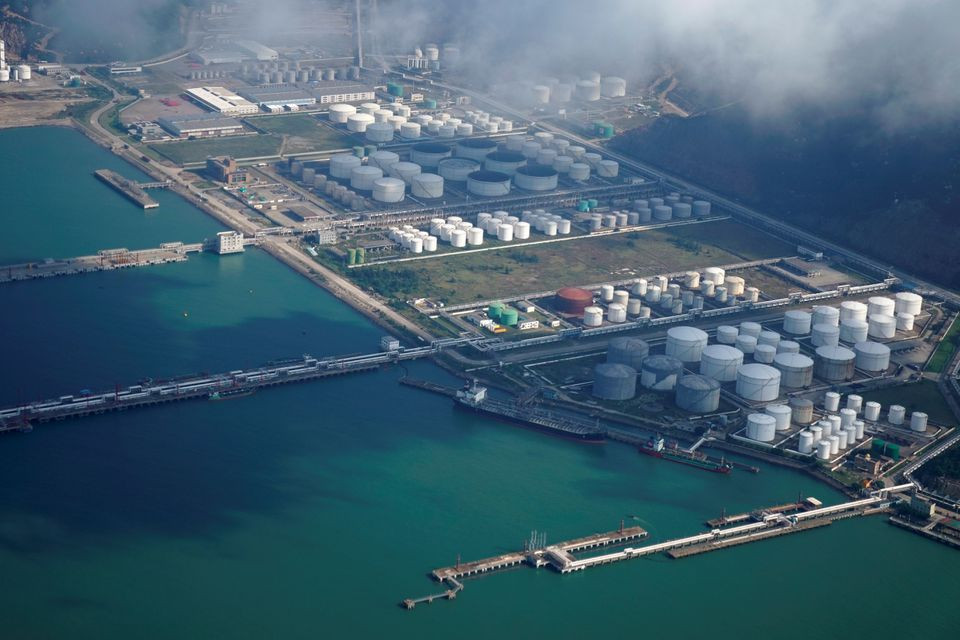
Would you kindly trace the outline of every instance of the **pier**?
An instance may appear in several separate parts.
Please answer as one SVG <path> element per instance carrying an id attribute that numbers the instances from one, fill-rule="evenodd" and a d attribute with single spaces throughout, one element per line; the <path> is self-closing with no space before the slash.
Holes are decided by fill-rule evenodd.
<path id="1" fill-rule="evenodd" d="M 317 358 L 307 355 L 257 368 L 209 375 L 201 374 L 160 381 L 148 379 L 138 384 L 101 393 L 82 393 L 0 409 L 0 433 L 31 430 L 33 424 L 158 405 L 182 400 L 207 398 L 214 394 L 228 394 L 252 392 L 257 389 L 297 382 L 305 382 L 327 377 L 373 370 L 383 365 L 428 357 L 448 348 L 453 348 L 471 343 L 474 338 L 438 339 L 428 346 L 335 358 L 331 357 Z"/>
<path id="2" fill-rule="evenodd" d="M 126 268 L 182 262 L 188 260 L 188 254 L 200 252 L 204 249 L 203 243 L 168 242 L 154 248 L 138 250 L 130 250 L 123 248 L 101 250 L 95 255 L 0 266 L 0 283 L 64 276 Z"/>
<path id="3" fill-rule="evenodd" d="M 637 547 L 627 547 L 619 551 L 579 558 L 573 554 L 594 548 L 623 546 L 646 536 L 647 532 L 639 527 L 621 528 L 617 531 L 522 551 L 514 552 L 434 570 L 430 575 L 439 582 L 478 576 L 524 564 L 538 568 L 546 566 L 561 574 L 565 574 L 636 558 L 662 554 L 674 560 L 749 543 L 812 530 L 827 526 L 837 520 L 887 512 L 892 494 L 915 489 L 911 483 L 874 491 L 868 497 L 826 507 L 819 506 L 819 501 L 809 498 L 802 503 L 787 503 L 778 507 L 766 508 L 724 519 L 726 523 L 754 518 L 756 521 L 738 525 L 716 527 L 707 532 Z M 424 601 L 423 599 L 405 599 L 400 605 L 411 608 L 408 604 Z M 708 526 L 718 521 L 710 519 Z M 432 600 L 438 596 L 428 596 Z"/>
<path id="4" fill-rule="evenodd" d="M 94 172 L 96 177 L 120 193 L 139 206 L 144 209 L 159 208 L 159 203 L 147 194 L 141 185 L 122 176 L 108 169 L 99 169 Z M 160 186 L 161 182 L 156 185 Z"/>

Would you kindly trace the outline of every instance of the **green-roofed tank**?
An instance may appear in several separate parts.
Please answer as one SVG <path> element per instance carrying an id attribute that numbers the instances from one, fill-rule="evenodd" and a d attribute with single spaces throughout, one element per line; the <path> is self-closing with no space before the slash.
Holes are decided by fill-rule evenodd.
<path id="1" fill-rule="evenodd" d="M 357 250 L 354 248 L 347 248 L 347 261 L 348 265 L 355 265 L 357 258 Z"/>
<path id="2" fill-rule="evenodd" d="M 402 97 L 404 93 L 403 85 L 398 83 L 392 82 L 388 82 L 387 87 L 388 93 L 393 96 Z"/>
<path id="3" fill-rule="evenodd" d="M 588 200 L 580 200 L 577 206 L 577 211 L 582 212 L 590 212 L 590 207 Z"/>
<path id="4" fill-rule="evenodd" d="M 589 199 L 588 201 L 590 209 L 592 209 L 596 208 L 599 204 L 599 203 L 597 199 Z"/>
<path id="5" fill-rule="evenodd" d="M 437 107 L 437 101 L 434 99 L 425 99 L 423 103 L 423 107 L 430 109 L 436 109 Z"/>
<path id="6" fill-rule="evenodd" d="M 365 249 L 361 247 L 356 249 L 356 264 L 364 264 L 365 260 Z"/>
<path id="7" fill-rule="evenodd" d="M 489 305 L 487 312 L 488 317 L 495 320 L 500 320 L 502 311 L 504 310 L 504 303 L 496 302 Z"/>
<path id="8" fill-rule="evenodd" d="M 500 314 L 500 324 L 515 328 L 518 322 L 519 316 L 518 310 L 511 308 L 504 308 Z"/>
<path id="9" fill-rule="evenodd" d="M 365 154 L 365 150 L 363 146 L 354 146 L 353 149 L 354 155 L 360 158 L 363 158 Z"/>

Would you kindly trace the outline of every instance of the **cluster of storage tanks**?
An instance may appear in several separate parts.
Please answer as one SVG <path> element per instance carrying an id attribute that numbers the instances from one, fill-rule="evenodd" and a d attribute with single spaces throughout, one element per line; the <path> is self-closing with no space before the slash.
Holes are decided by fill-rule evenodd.
<path id="1" fill-rule="evenodd" d="M 360 80 L 360 68 L 356 66 L 337 68 L 325 68 L 314 66 L 304 66 L 298 61 L 279 61 L 277 62 L 251 63 L 242 63 L 238 69 L 239 75 L 250 83 L 263 85 L 300 83 L 341 80 Z M 191 79 L 195 73 L 203 74 L 212 72 L 191 72 Z"/>
<path id="2" fill-rule="evenodd" d="M 815 422 L 812 413 L 812 402 L 807 401 L 811 406 L 810 412 L 801 419 L 793 419 L 799 425 L 805 427 L 798 435 L 797 451 L 806 455 L 813 455 L 822 460 L 829 460 L 843 451 L 854 446 L 865 438 L 865 426 L 882 423 L 883 406 L 879 403 L 872 401 L 864 402 L 863 397 L 852 393 L 846 397 L 845 407 L 841 408 L 841 395 L 836 392 L 828 392 L 824 394 L 823 410 L 823 418 Z M 912 412 L 908 422 L 905 407 L 898 405 L 891 405 L 886 412 L 886 421 L 889 425 L 905 428 L 909 425 L 909 430 L 919 434 L 927 432 L 928 418 L 926 413 L 918 411 Z M 767 442 L 771 440 L 757 440 Z"/>
<path id="3" fill-rule="evenodd" d="M 30 66 L 26 64 L 15 65 L 11 66 L 7 64 L 5 56 L 5 43 L 0 39 L 0 82 L 17 81 L 27 81 L 32 79 L 32 71 Z"/>
<path id="4" fill-rule="evenodd" d="M 627 83 L 625 79 L 613 76 L 602 77 L 599 72 L 589 72 L 582 77 L 568 76 L 561 78 L 550 77 L 544 79 L 542 83 L 530 87 L 529 101 L 535 106 L 546 105 L 550 103 L 559 104 L 564 104 L 576 99 L 589 102 L 599 100 L 601 96 L 611 98 L 622 97 L 626 95 Z"/>
<path id="5" fill-rule="evenodd" d="M 493 133 L 513 131 L 512 121 L 482 112 L 467 111 L 464 117 L 460 118 L 448 112 L 422 113 L 413 116 L 411 106 L 400 103 L 379 104 L 370 102 L 356 106 L 344 103 L 333 104 L 329 107 L 328 116 L 330 122 L 344 125 L 352 133 L 362 133 L 369 142 L 382 144 L 394 141 L 396 136 L 405 141 L 418 141 L 426 134 L 440 139 L 465 138 L 481 132 Z"/>
<path id="6" fill-rule="evenodd" d="M 352 175 L 352 170 L 361 166 L 362 161 L 357 156 L 352 156 L 357 161 L 331 163 L 331 177 L 344 179 L 344 185 L 339 182 L 318 171 L 315 167 L 307 166 L 299 161 L 293 161 L 290 165 L 291 175 L 304 185 L 355 211 L 359 211 L 368 207 L 368 200 L 354 189 L 354 184 L 360 184 L 361 175 L 356 183 L 349 179 Z M 336 164 L 336 169 L 332 166 Z"/>

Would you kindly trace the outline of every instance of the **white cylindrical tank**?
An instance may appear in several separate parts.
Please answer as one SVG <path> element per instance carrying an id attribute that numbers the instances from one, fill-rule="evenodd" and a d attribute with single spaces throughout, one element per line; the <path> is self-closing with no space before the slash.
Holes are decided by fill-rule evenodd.
<path id="1" fill-rule="evenodd" d="M 530 235 L 530 224 L 527 222 L 521 221 L 514 224 L 514 237 L 519 240 L 529 239 Z"/>
<path id="2" fill-rule="evenodd" d="M 836 346 L 839 344 L 840 328 L 830 324 L 816 324 L 812 326 L 811 340 L 811 344 L 816 347 L 829 346 Z"/>
<path id="3" fill-rule="evenodd" d="M 911 292 L 900 292 L 895 295 L 895 312 L 909 314 L 915 316 L 921 314 L 923 300 L 922 296 Z"/>
<path id="4" fill-rule="evenodd" d="M 840 324 L 840 330 L 839 339 L 844 342 L 849 343 L 855 343 L 867 340 L 868 334 L 868 322 L 857 320 L 850 320 Z"/>
<path id="5" fill-rule="evenodd" d="M 683 363 L 676 359 L 665 355 L 651 355 L 644 359 L 641 367 L 640 380 L 642 387 L 658 391 L 667 391 L 674 390 L 677 382 L 683 370 Z"/>
<path id="6" fill-rule="evenodd" d="M 613 323 L 621 323 L 626 321 L 627 315 L 626 306 L 618 303 L 612 303 L 608 305 L 608 320 Z"/>
<path id="7" fill-rule="evenodd" d="M 385 143 L 393 140 L 394 132 L 393 126 L 388 122 L 369 124 L 365 129 L 365 136 L 366 140 L 376 143 Z"/>
<path id="8" fill-rule="evenodd" d="M 891 339 L 895 337 L 896 329 L 896 321 L 893 316 L 885 315 L 871 315 L 868 321 L 868 336 L 879 339 Z"/>
<path id="9" fill-rule="evenodd" d="M 668 329 L 666 344 L 666 355 L 676 358 L 684 362 L 700 362 L 703 348 L 707 346 L 709 336 L 703 331 L 695 327 L 681 326 Z"/>
<path id="10" fill-rule="evenodd" d="M 737 338 L 739 334 L 739 331 L 736 327 L 728 325 L 719 325 L 716 331 L 717 342 L 730 345 L 735 344 Z"/>
<path id="11" fill-rule="evenodd" d="M 331 157 L 329 167 L 330 175 L 335 178 L 343 179 L 347 179 L 351 178 L 352 170 L 361 166 L 362 162 L 360 158 L 352 154 L 339 154 Z"/>
<path id="12" fill-rule="evenodd" d="M 839 411 L 841 423 L 841 428 L 852 426 L 855 420 L 856 420 L 857 412 L 852 409 L 848 408 L 843 408 Z"/>
<path id="13" fill-rule="evenodd" d="M 880 403 L 873 401 L 869 401 L 865 403 L 864 410 L 864 418 L 871 422 L 879 421 L 881 409 L 882 408 Z"/>
<path id="14" fill-rule="evenodd" d="M 780 335 L 773 331 L 763 330 L 757 338 L 757 345 L 768 345 L 776 348 L 780 340 Z"/>
<path id="15" fill-rule="evenodd" d="M 729 295 L 742 296 L 745 290 L 745 281 L 743 277 L 725 275 L 724 281 L 724 285 L 727 289 Z M 674 206 L 675 214 L 677 206 L 681 206 L 685 203 L 679 203 Z"/>
<path id="16" fill-rule="evenodd" d="M 719 405 L 721 390 L 720 383 L 711 378 L 700 375 L 684 375 L 677 381 L 675 400 L 678 407 L 686 411 L 694 413 L 707 413 L 716 411 Z"/>
<path id="17" fill-rule="evenodd" d="M 828 439 L 829 444 L 830 448 L 830 454 L 835 455 L 839 453 L 839 441 L 840 439 L 838 435 L 831 435 Z"/>
<path id="18" fill-rule="evenodd" d="M 373 189 L 374 181 L 383 177 L 383 172 L 379 167 L 369 166 L 359 166 L 354 168 L 351 173 L 350 184 L 353 189 L 369 191 Z"/>
<path id="19" fill-rule="evenodd" d="M 412 253 L 418 254 L 423 252 L 423 239 L 418 237 L 413 237 L 410 241 L 409 247 Z"/>
<path id="20" fill-rule="evenodd" d="M 411 192 L 414 196 L 427 199 L 438 198 L 442 197 L 444 193 L 444 180 L 440 175 L 429 173 L 423 173 L 414 177 L 411 183 Z"/>
<path id="21" fill-rule="evenodd" d="M 659 303 L 662 294 L 661 289 L 658 285 L 649 285 L 646 292 L 645 296 L 645 300 L 649 303 Z"/>
<path id="22" fill-rule="evenodd" d="M 838 451 L 846 450 L 848 443 L 848 433 L 845 429 L 837 432 L 836 436 L 838 440 Z M 831 445 L 832 448 L 832 442 Z"/>
<path id="23" fill-rule="evenodd" d="M 653 207 L 653 219 L 660 221 L 667 221 L 671 220 L 673 215 L 673 211 L 671 207 L 666 205 L 660 205 Z"/>
<path id="24" fill-rule="evenodd" d="M 763 344 L 759 344 L 754 348 L 753 357 L 754 361 L 763 364 L 773 364 L 776 353 L 776 348 L 770 345 Z"/>
<path id="25" fill-rule="evenodd" d="M 893 425 L 902 425 L 904 422 L 906 411 L 905 407 L 898 405 L 891 405 L 888 410 L 888 422 Z"/>
<path id="26" fill-rule="evenodd" d="M 817 348 L 815 362 L 815 375 L 822 380 L 829 382 L 838 382 L 852 379 L 854 375 L 856 354 L 846 347 L 824 345 Z"/>
<path id="27" fill-rule="evenodd" d="M 725 270 L 719 267 L 707 267 L 703 272 L 702 279 L 715 284 L 716 285 L 723 285 L 725 280 Z"/>
<path id="28" fill-rule="evenodd" d="M 348 117 L 347 122 L 347 127 L 350 132 L 362 133 L 366 131 L 367 127 L 375 123 L 375 119 L 372 115 L 364 113 L 357 113 Z"/>
<path id="29" fill-rule="evenodd" d="M 597 177 L 613 178 L 617 177 L 619 173 L 619 163 L 612 160 L 607 159 L 601 160 L 596 164 Z"/>
<path id="30" fill-rule="evenodd" d="M 792 421 L 797 424 L 802 425 L 808 425 L 812 423 L 813 419 L 813 410 L 814 406 L 812 401 L 804 398 L 792 398 L 790 404 L 792 415 Z"/>
<path id="31" fill-rule="evenodd" d="M 397 163 L 400 159 L 398 154 L 390 151 L 378 151 L 373 153 L 369 156 L 368 165 L 380 168 L 385 174 L 388 172 L 390 167 Z"/>
<path id="32" fill-rule="evenodd" d="M 594 327 L 601 326 L 603 321 L 603 310 L 601 307 L 593 306 L 589 306 L 584 309 L 583 321 L 585 326 L 590 327 Z"/>
<path id="33" fill-rule="evenodd" d="M 840 311 L 834 307 L 828 306 L 817 306 L 812 313 L 812 326 L 815 326 L 819 324 L 826 324 L 835 326 L 839 326 L 840 320 Z"/>
<path id="34" fill-rule="evenodd" d="M 891 351 L 889 347 L 883 344 L 870 341 L 859 342 L 854 345 L 854 350 L 856 354 L 856 367 L 871 372 L 881 372 L 886 370 L 890 364 L 890 357 Z"/>
<path id="35" fill-rule="evenodd" d="M 831 443 L 827 440 L 822 440 L 816 444 L 816 457 L 821 460 L 828 460 L 831 456 Z"/>
<path id="36" fill-rule="evenodd" d="M 846 300 L 842 302 L 840 306 L 840 318 L 841 322 L 845 320 L 867 320 L 868 306 L 862 303 L 857 301 Z"/>
<path id="37" fill-rule="evenodd" d="M 613 301 L 614 292 L 615 290 L 612 285 L 601 285 L 600 290 L 600 296 L 601 300 L 608 303 Z"/>
<path id="38" fill-rule="evenodd" d="M 809 427 L 809 430 L 813 436 L 814 444 L 819 443 L 823 437 L 822 433 L 822 429 L 819 425 L 816 425 Z"/>
<path id="39" fill-rule="evenodd" d="M 497 238 L 502 241 L 507 242 L 513 241 L 514 235 L 514 228 L 512 224 L 500 224 L 500 225 L 497 229 Z"/>
<path id="40" fill-rule="evenodd" d="M 473 227 L 467 230 L 467 244 L 471 246 L 478 246 L 482 245 L 484 232 L 482 228 L 477 227 Z"/>
<path id="41" fill-rule="evenodd" d="M 880 296 L 869 297 L 868 304 L 868 317 L 872 315 L 884 315 L 893 316 L 895 312 L 895 301 L 891 298 Z"/>
<path id="42" fill-rule="evenodd" d="M 701 353 L 700 365 L 699 369 L 700 374 L 714 379 L 720 382 L 730 382 L 735 381 L 737 372 L 743 363 L 744 356 L 743 352 L 731 346 L 723 344 L 716 344 L 704 347 Z"/>
<path id="43" fill-rule="evenodd" d="M 802 454 L 810 454 L 813 452 L 814 444 L 814 436 L 812 432 L 807 430 L 799 432 L 798 451 Z"/>
<path id="44" fill-rule="evenodd" d="M 776 434 L 776 421 L 774 417 L 766 414 L 756 413 L 747 415 L 747 423 L 746 434 L 749 439 L 760 442 L 772 442 Z"/>
<path id="45" fill-rule="evenodd" d="M 509 195 L 511 184 L 511 179 L 509 175 L 498 172 L 488 171 L 477 171 L 470 174 L 467 178 L 467 190 L 474 195 L 488 196 L 492 197 Z"/>
<path id="46" fill-rule="evenodd" d="M 467 238 L 467 231 L 460 229 L 454 229 L 450 234 L 450 242 L 453 247 L 462 248 L 466 246 Z"/>
<path id="47" fill-rule="evenodd" d="M 626 305 L 629 299 L 629 292 L 625 290 L 614 290 L 613 295 L 613 302 L 624 305 Z"/>
<path id="48" fill-rule="evenodd" d="M 357 109 L 352 105 L 344 103 L 338 103 L 330 106 L 329 111 L 329 121 L 340 124 L 346 124 L 349 117 L 357 113 Z"/>
<path id="49" fill-rule="evenodd" d="M 773 404 L 768 406 L 764 409 L 766 413 L 774 418 L 776 431 L 785 431 L 789 430 L 791 422 L 792 411 L 788 405 L 782 404 Z"/>
<path id="50" fill-rule="evenodd" d="M 798 342 L 790 340 L 781 340 L 777 346 L 777 353 L 790 353 L 795 354 L 800 352 L 800 346 Z"/>
<path id="51" fill-rule="evenodd" d="M 637 298 L 630 298 L 627 303 L 627 311 L 629 315 L 637 316 L 641 313 L 642 307 L 642 301 Z"/>
<path id="52" fill-rule="evenodd" d="M 388 203 L 395 203 L 403 200 L 405 193 L 405 183 L 401 180 L 393 178 L 381 178 L 374 181 L 372 191 L 373 199 L 379 202 Z"/>
<path id="53" fill-rule="evenodd" d="M 741 366 L 738 371 L 736 389 L 738 395 L 747 400 L 755 402 L 767 402 L 777 399 L 779 392 L 781 374 L 776 368 L 762 364 L 752 363 Z"/>
<path id="54" fill-rule="evenodd" d="M 401 138 L 409 140 L 415 140 L 421 138 L 421 124 L 414 122 L 406 122 L 401 124 L 399 132 Z"/>
<path id="55" fill-rule="evenodd" d="M 437 250 L 437 237 L 433 236 L 429 236 L 423 239 L 423 249 L 428 252 L 432 252 Z"/>
<path id="56" fill-rule="evenodd" d="M 862 409 L 863 405 L 863 400 L 862 396 L 855 394 L 851 394 L 847 396 L 846 408 L 853 410 L 855 413 L 859 413 Z"/>
<path id="57" fill-rule="evenodd" d="M 839 393 L 835 392 L 826 392 L 824 396 L 824 406 L 826 411 L 830 412 L 834 412 L 838 411 L 841 397 Z"/>
<path id="58" fill-rule="evenodd" d="M 803 311 L 796 310 L 786 311 L 784 318 L 783 327 L 784 332 L 794 335 L 805 335 L 810 333 L 812 325 L 812 318 L 811 314 Z"/>
<path id="59" fill-rule="evenodd" d="M 748 322 L 741 322 L 739 328 L 739 334 L 742 336 L 749 336 L 758 339 L 763 329 L 761 325 L 755 322 Z"/>
<path id="60" fill-rule="evenodd" d="M 896 329 L 899 331 L 913 331 L 914 328 L 915 316 L 905 313 L 901 313 L 896 315 Z"/>
<path id="61" fill-rule="evenodd" d="M 757 339 L 752 336 L 741 334 L 736 337 L 735 344 L 736 348 L 746 354 L 753 354 L 757 345 Z"/>
<path id="62" fill-rule="evenodd" d="M 925 432 L 927 427 L 928 415 L 922 412 L 915 411 L 911 413 L 910 427 L 911 431 L 918 432 Z"/>
<path id="63" fill-rule="evenodd" d="M 781 372 L 781 383 L 783 387 L 793 389 L 808 387 L 812 384 L 814 363 L 809 357 L 798 353 L 779 353 L 774 356 L 773 363 L 774 367 Z"/>

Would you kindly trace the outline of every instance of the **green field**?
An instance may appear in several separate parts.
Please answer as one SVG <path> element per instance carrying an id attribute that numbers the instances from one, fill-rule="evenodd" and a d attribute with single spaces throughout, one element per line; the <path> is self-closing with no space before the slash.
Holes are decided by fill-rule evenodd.
<path id="1" fill-rule="evenodd" d="M 956 351 L 960 340 L 960 322 L 954 321 L 952 325 L 931 358 L 926 368 L 926 372 L 941 373 Z"/>
<path id="2" fill-rule="evenodd" d="M 288 115 L 265 116 L 248 119 L 249 123 L 255 127 L 285 138 L 284 153 L 300 153 L 345 148 L 353 145 L 353 141 L 347 136 L 318 121 L 316 117 L 306 114 L 292 114 Z"/>
<path id="3" fill-rule="evenodd" d="M 590 284 L 791 254 L 789 245 L 775 241 L 766 235 L 730 221 L 700 224 L 700 239 L 691 239 L 689 227 L 584 238 L 568 241 L 460 255 L 350 270 L 348 275 L 361 284 L 389 298 L 404 299 L 426 297 L 452 304 L 555 289 L 565 286 Z M 732 235 L 738 238 L 737 254 L 722 248 Z M 709 240 L 711 228 L 715 230 L 715 240 Z M 753 241 L 741 240 L 753 236 Z"/>
<path id="4" fill-rule="evenodd" d="M 942 424 L 955 425 L 955 419 L 949 407 L 940 392 L 936 383 L 929 380 L 924 380 L 919 382 L 862 394 L 864 401 L 875 401 L 883 404 L 883 413 L 885 417 L 887 408 L 892 404 L 898 404 L 906 407 L 908 416 L 914 410 L 927 413 L 931 421 Z"/>
<path id="5" fill-rule="evenodd" d="M 253 135 L 200 140 L 188 140 L 173 142 L 152 144 L 150 148 L 174 162 L 181 165 L 192 163 L 203 163 L 209 156 L 228 155 L 238 159 L 255 158 L 278 155 L 281 143 L 281 137 L 271 134 L 269 135 Z"/>

